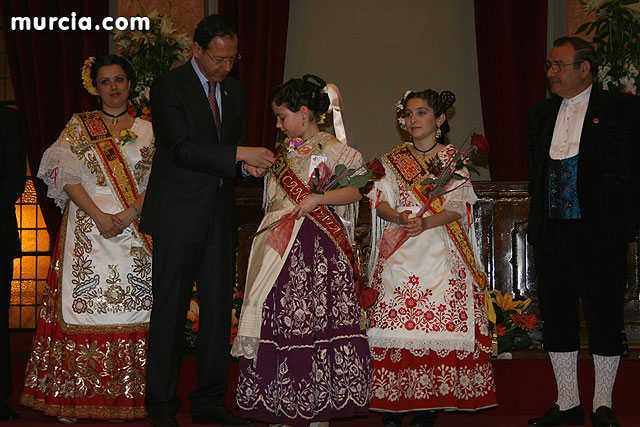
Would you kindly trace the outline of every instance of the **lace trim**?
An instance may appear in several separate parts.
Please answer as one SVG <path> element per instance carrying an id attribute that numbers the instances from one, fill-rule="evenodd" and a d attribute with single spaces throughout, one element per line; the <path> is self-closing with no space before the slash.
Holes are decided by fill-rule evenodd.
<path id="1" fill-rule="evenodd" d="M 441 340 L 420 340 L 414 337 L 409 337 L 405 338 L 399 337 L 379 337 L 368 335 L 370 347 L 385 348 L 389 349 L 396 348 L 411 350 L 434 351 L 461 351 L 469 353 L 474 353 L 474 341 L 461 339 Z"/>
<path id="2" fill-rule="evenodd" d="M 248 359 L 254 359 L 257 355 L 259 344 L 268 344 L 276 346 L 281 350 L 288 350 L 308 348 L 314 348 L 317 344 L 332 343 L 342 340 L 351 340 L 355 338 L 367 339 L 363 335 L 357 334 L 351 334 L 347 335 L 336 336 L 329 339 L 316 339 L 313 344 L 305 345 L 298 345 L 280 346 L 276 341 L 270 340 L 263 340 L 258 338 L 242 336 L 236 336 L 231 352 L 231 355 L 235 357 L 244 357 Z"/>

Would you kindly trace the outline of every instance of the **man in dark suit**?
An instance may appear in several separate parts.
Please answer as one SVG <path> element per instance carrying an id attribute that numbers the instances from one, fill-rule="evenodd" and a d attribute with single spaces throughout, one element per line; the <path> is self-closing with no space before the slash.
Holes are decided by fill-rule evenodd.
<path id="1" fill-rule="evenodd" d="M 242 162 L 242 169 L 256 176 L 263 174 L 274 161 L 273 153 L 265 148 L 246 147 L 245 96 L 243 85 L 227 75 L 239 58 L 237 30 L 227 19 L 218 15 L 211 15 L 201 21 L 195 30 L 191 61 L 156 79 L 151 90 L 151 110 L 156 141 L 156 150 L 139 228 L 153 237 L 153 306 L 150 323 L 146 397 L 147 407 L 154 425 L 178 425 L 174 417 L 180 405 L 176 394 L 184 337 L 184 326 L 193 283 L 197 281 L 200 305 L 200 328 L 197 360 L 198 370 L 197 388 L 190 394 L 192 419 L 194 424 L 242 425 L 251 423 L 231 413 L 223 404 L 221 399 L 227 389 L 232 291 L 235 272 L 235 251 L 237 240 L 237 228 L 233 182 L 238 162 Z"/>
<path id="2" fill-rule="evenodd" d="M 15 213 L 15 202 L 21 195 L 25 187 L 26 177 L 26 156 L 21 117 L 17 111 L 0 105 L 0 157 L 1 161 L 0 174 L 0 282 L 1 289 L 0 294 L 2 319 L 0 323 L 0 350 L 2 357 L 0 368 L 3 372 L 3 379 L 0 383 L 0 421 L 16 420 L 20 418 L 16 413 L 11 410 L 7 402 L 12 391 L 12 375 L 8 312 L 10 303 L 11 283 L 13 271 L 13 259 L 21 256 L 21 249 Z"/>
<path id="3" fill-rule="evenodd" d="M 584 423 L 584 412 L 579 400 L 577 378 L 577 357 L 580 346 L 579 300 L 581 299 L 588 333 L 589 351 L 593 356 L 595 372 L 595 389 L 591 416 L 592 424 L 598 427 L 619 425 L 612 411 L 612 393 L 620 357 L 625 350 L 623 307 L 627 275 L 627 245 L 637 235 L 640 215 L 640 175 L 631 168 L 640 156 L 640 98 L 633 95 L 604 91 L 592 83 L 597 70 L 595 50 L 588 42 L 575 37 L 564 37 L 555 41 L 546 66 L 550 89 L 555 95 L 530 109 L 527 119 L 527 147 L 531 169 L 529 191 L 531 199 L 528 236 L 533 247 L 540 309 L 543 322 L 543 346 L 549 353 L 557 383 L 558 393 L 556 404 L 543 416 L 529 421 L 529 426 L 579 425 Z"/>

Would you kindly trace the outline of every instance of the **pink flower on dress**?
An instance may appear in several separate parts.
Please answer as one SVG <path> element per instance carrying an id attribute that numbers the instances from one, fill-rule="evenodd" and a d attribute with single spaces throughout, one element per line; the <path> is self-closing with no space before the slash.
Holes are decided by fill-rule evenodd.
<path id="1" fill-rule="evenodd" d="M 446 324 L 446 328 L 449 332 L 453 332 L 455 330 L 455 326 L 453 322 L 449 322 Z"/>
<path id="2" fill-rule="evenodd" d="M 405 300 L 405 304 L 408 308 L 412 308 L 416 306 L 417 305 L 417 301 L 415 299 L 410 297 Z"/>

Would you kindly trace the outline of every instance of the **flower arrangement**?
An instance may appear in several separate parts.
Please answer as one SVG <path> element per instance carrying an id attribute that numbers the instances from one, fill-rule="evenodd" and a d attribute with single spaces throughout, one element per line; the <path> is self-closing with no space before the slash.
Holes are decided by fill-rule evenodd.
<path id="1" fill-rule="evenodd" d="M 119 138 L 121 146 L 128 145 L 126 144 L 132 143 L 137 139 L 137 135 L 132 131 L 129 129 L 122 129 L 119 134 Z"/>
<path id="2" fill-rule="evenodd" d="M 433 157 L 427 165 L 433 178 L 428 178 L 420 184 L 426 186 L 427 192 L 423 206 L 416 214 L 417 217 L 422 217 L 428 210 L 434 199 L 455 190 L 466 183 L 470 179 L 457 172 L 466 167 L 466 168 L 472 171 L 476 170 L 469 163 L 469 158 L 472 153 L 487 153 L 489 149 L 489 144 L 484 136 L 473 132 L 463 145 L 447 163 L 443 164 L 437 156 Z M 381 256 L 387 259 L 403 244 L 408 240 L 409 236 L 405 230 L 399 226 L 392 226 L 385 230 L 379 244 Z M 453 186 L 454 180 L 462 181 L 460 184 Z"/>
<path id="3" fill-rule="evenodd" d="M 199 340 L 199 299 L 196 286 L 194 285 L 192 292 L 190 303 L 185 324 L 185 333 L 184 348 L 186 352 L 192 354 L 196 352 Z M 237 334 L 240 314 L 243 300 L 243 292 L 236 287 L 234 287 L 232 304 L 231 321 L 230 344 L 232 344 Z"/>
<path id="4" fill-rule="evenodd" d="M 190 51 L 191 41 L 189 37 L 184 34 L 179 33 L 174 28 L 170 16 L 160 14 L 156 9 L 147 15 L 151 24 L 148 31 L 126 31 L 114 30 L 114 40 L 119 53 L 131 62 L 137 74 L 136 87 L 132 89 L 131 99 L 136 115 L 149 119 L 150 115 L 149 104 L 150 88 L 155 78 L 177 65 L 185 61 Z M 146 14 L 144 8 L 135 16 L 142 16 Z"/>
<path id="5" fill-rule="evenodd" d="M 195 353 L 197 346 L 199 335 L 199 300 L 196 286 L 194 285 L 192 292 L 190 303 L 185 324 L 185 334 L 184 349 L 189 353 Z"/>
<path id="6" fill-rule="evenodd" d="M 531 299 L 514 299 L 514 295 L 508 292 L 503 294 L 498 290 L 493 290 L 489 292 L 496 313 L 495 330 L 497 337 L 497 354 L 509 351 L 529 348 L 533 345 L 533 341 L 529 334 L 537 322 L 536 315 L 523 313 L 531 304 Z"/>
<path id="7" fill-rule="evenodd" d="M 85 60 L 82 69 L 81 75 L 83 86 L 91 95 L 97 96 L 98 94 L 97 89 L 93 85 L 91 77 L 91 69 L 92 65 L 96 58 L 92 56 Z"/>
<path id="8" fill-rule="evenodd" d="M 620 91 L 634 94 L 638 94 L 640 55 L 640 0 L 580 0 L 584 7 L 585 12 L 595 11 L 596 17 L 594 21 L 583 24 L 575 33 L 593 34 L 593 42 L 596 46 L 596 51 L 600 65 L 597 74 L 598 81 L 603 89 Z"/>

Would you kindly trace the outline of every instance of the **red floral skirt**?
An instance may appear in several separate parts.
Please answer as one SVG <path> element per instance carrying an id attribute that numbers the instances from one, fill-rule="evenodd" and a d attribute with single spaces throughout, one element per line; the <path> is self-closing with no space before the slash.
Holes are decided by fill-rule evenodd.
<path id="1" fill-rule="evenodd" d="M 47 285 L 44 291 L 42 308 L 40 312 L 32 349 L 25 376 L 25 383 L 19 403 L 52 416 L 99 419 L 118 419 L 125 420 L 146 417 L 144 404 L 146 376 L 147 338 L 147 324 L 106 326 L 91 326 L 61 325 L 61 315 L 57 270 L 52 267 L 49 271 Z M 57 242 L 51 266 L 56 266 L 61 258 Z"/>
<path id="2" fill-rule="evenodd" d="M 392 412 L 401 412 L 436 409 L 477 410 L 497 405 L 492 367 L 489 353 L 482 351 L 477 340 L 475 352 L 420 350 L 372 347 L 373 391 L 370 409 Z M 480 335 L 477 330 L 476 339 L 489 338 Z"/>

